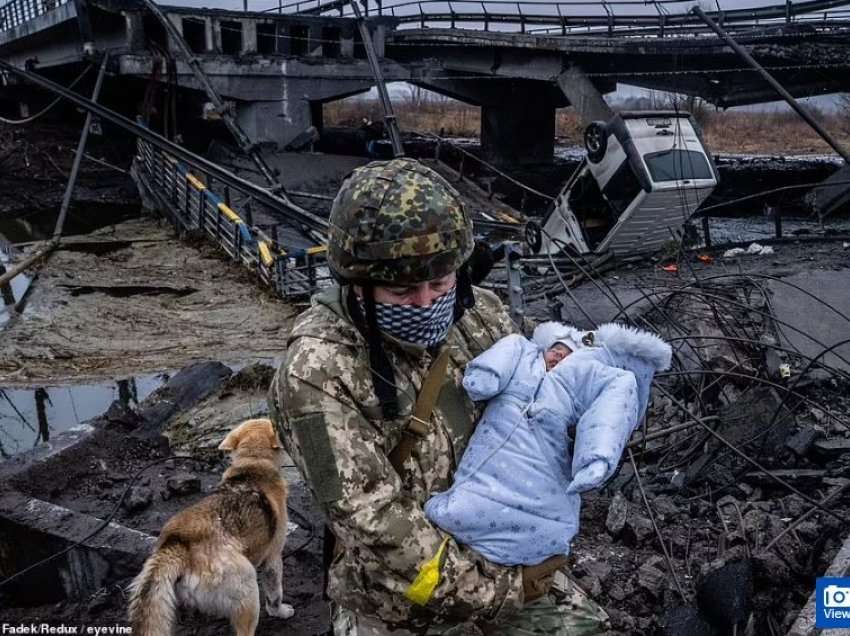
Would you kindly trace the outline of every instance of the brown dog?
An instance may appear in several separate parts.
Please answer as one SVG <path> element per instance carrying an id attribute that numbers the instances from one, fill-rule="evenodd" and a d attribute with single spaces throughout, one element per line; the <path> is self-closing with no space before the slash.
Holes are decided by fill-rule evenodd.
<path id="1" fill-rule="evenodd" d="M 271 422 L 266 419 L 252 419 L 244 422 L 228 434 L 218 449 L 231 452 L 231 463 L 215 492 L 172 517 L 163 528 L 156 548 L 130 587 L 129 616 L 134 636 L 166 636 L 171 634 L 178 606 L 188 606 L 210 615 L 229 618 L 238 636 L 253 636 L 258 622 L 260 605 L 258 571 L 261 566 L 260 577 L 268 613 L 279 618 L 290 618 L 294 613 L 293 607 L 282 602 L 282 550 L 287 530 L 286 485 L 280 473 L 281 445 Z"/>

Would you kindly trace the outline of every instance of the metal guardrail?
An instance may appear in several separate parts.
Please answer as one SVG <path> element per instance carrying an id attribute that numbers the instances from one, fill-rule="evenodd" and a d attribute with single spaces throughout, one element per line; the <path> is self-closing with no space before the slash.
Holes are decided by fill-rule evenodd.
<path id="1" fill-rule="evenodd" d="M 527 25 L 537 25 L 554 34 L 568 35 L 573 33 L 630 34 L 639 29 L 652 31 L 646 35 L 663 35 L 692 30 L 701 34 L 708 33 L 698 18 L 689 13 L 690 4 L 682 0 L 407 0 L 393 4 L 383 0 L 377 0 L 370 6 L 366 4 L 366 16 L 390 16 L 404 23 L 418 23 L 421 28 L 445 24 L 453 28 L 459 23 L 478 23 L 487 31 L 491 23 L 518 25 L 521 32 L 526 32 Z M 812 24 L 826 23 L 847 18 L 847 12 L 831 10 L 850 6 L 846 0 L 805 0 L 800 3 L 787 0 L 783 3 L 756 8 L 719 10 L 709 13 L 713 18 L 728 27 L 734 25 L 746 28 L 801 21 Z M 347 7 L 351 0 L 299 0 L 267 10 L 276 12 L 309 15 L 335 14 L 350 17 L 354 15 Z M 655 13 L 636 13 L 631 7 L 653 7 Z M 596 13 L 575 10 L 579 7 L 597 7 Z"/>
<path id="2" fill-rule="evenodd" d="M 56 8 L 69 2 L 71 0 L 12 0 L 0 7 L 0 31 L 11 29 L 27 22 L 41 15 L 48 13 Z"/>
<path id="3" fill-rule="evenodd" d="M 423 137 L 435 140 L 434 159 L 457 171 L 460 179 L 466 178 L 470 172 L 477 173 L 473 178 L 479 186 L 486 191 L 491 198 L 494 194 L 493 181 L 497 179 L 522 192 L 519 212 L 525 214 L 532 210 L 540 211 L 541 207 L 546 208 L 555 198 L 533 188 L 502 171 L 490 163 L 448 139 L 432 134 L 424 134 Z M 532 206 L 528 205 L 531 199 L 536 199 L 541 205 Z M 456 156 L 452 157 L 453 152 Z"/>
<path id="4" fill-rule="evenodd" d="M 286 249 L 251 223 L 250 193 L 240 193 L 246 201 L 241 214 L 229 205 L 230 189 L 223 198 L 212 191 L 212 178 L 143 140 L 138 140 L 134 172 L 150 196 L 180 229 L 201 235 L 214 243 L 234 260 L 255 272 L 261 282 L 287 300 L 302 299 L 332 282 L 326 260 L 326 246 L 316 246 L 305 249 Z"/>

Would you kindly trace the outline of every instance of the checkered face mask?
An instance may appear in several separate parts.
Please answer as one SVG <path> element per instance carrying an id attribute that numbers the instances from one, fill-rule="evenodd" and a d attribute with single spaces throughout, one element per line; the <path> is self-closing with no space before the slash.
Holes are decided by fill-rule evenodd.
<path id="1" fill-rule="evenodd" d="M 420 307 L 413 305 L 402 305 L 382 303 L 375 303 L 377 324 L 379 329 L 403 341 L 429 347 L 437 345 L 445 339 L 453 322 L 456 291 L 455 287 L 437 299 L 428 307 Z M 360 309 L 365 313 L 365 307 L 362 299 L 360 299 Z"/>

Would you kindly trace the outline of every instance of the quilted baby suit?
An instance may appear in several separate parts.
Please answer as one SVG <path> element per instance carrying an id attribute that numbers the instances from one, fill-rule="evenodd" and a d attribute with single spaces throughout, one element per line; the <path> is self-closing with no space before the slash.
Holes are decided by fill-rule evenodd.
<path id="1" fill-rule="evenodd" d="M 572 537 L 579 531 L 580 492 L 597 487 L 613 475 L 627 441 L 646 410 L 653 373 L 670 367 L 671 347 L 655 335 L 618 324 L 604 324 L 589 336 L 561 323 L 544 323 L 535 330 L 532 341 L 516 334 L 504 338 L 467 365 L 463 385 L 474 401 L 490 400 L 458 467 L 452 487 L 431 497 L 424 508 L 428 519 L 491 561 L 505 565 L 534 565 L 554 555 L 568 554 Z M 542 354 L 559 340 L 579 348 L 547 373 Z"/>

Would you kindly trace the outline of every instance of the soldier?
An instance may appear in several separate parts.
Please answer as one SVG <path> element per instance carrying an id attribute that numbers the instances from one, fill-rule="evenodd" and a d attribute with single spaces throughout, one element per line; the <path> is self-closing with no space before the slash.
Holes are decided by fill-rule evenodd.
<path id="1" fill-rule="evenodd" d="M 462 391 L 463 370 L 468 362 L 515 328 L 495 294 L 471 286 L 467 262 L 473 249 L 472 224 L 455 190 L 437 173 L 410 159 L 396 159 L 360 167 L 344 182 L 333 203 L 330 219 L 328 262 L 340 285 L 314 296 L 311 308 L 296 319 L 286 354 L 270 388 L 270 408 L 282 440 L 326 516 L 337 543 L 329 575 L 328 594 L 334 604 L 333 633 L 340 635 L 476 634 L 597 634 L 605 631 L 607 616 L 573 584 L 566 595 L 549 594 L 554 573 L 565 560 L 559 556 L 534 567 L 505 567 L 494 564 L 456 542 L 426 519 L 422 508 L 431 493 L 446 490 L 481 411 Z"/>

